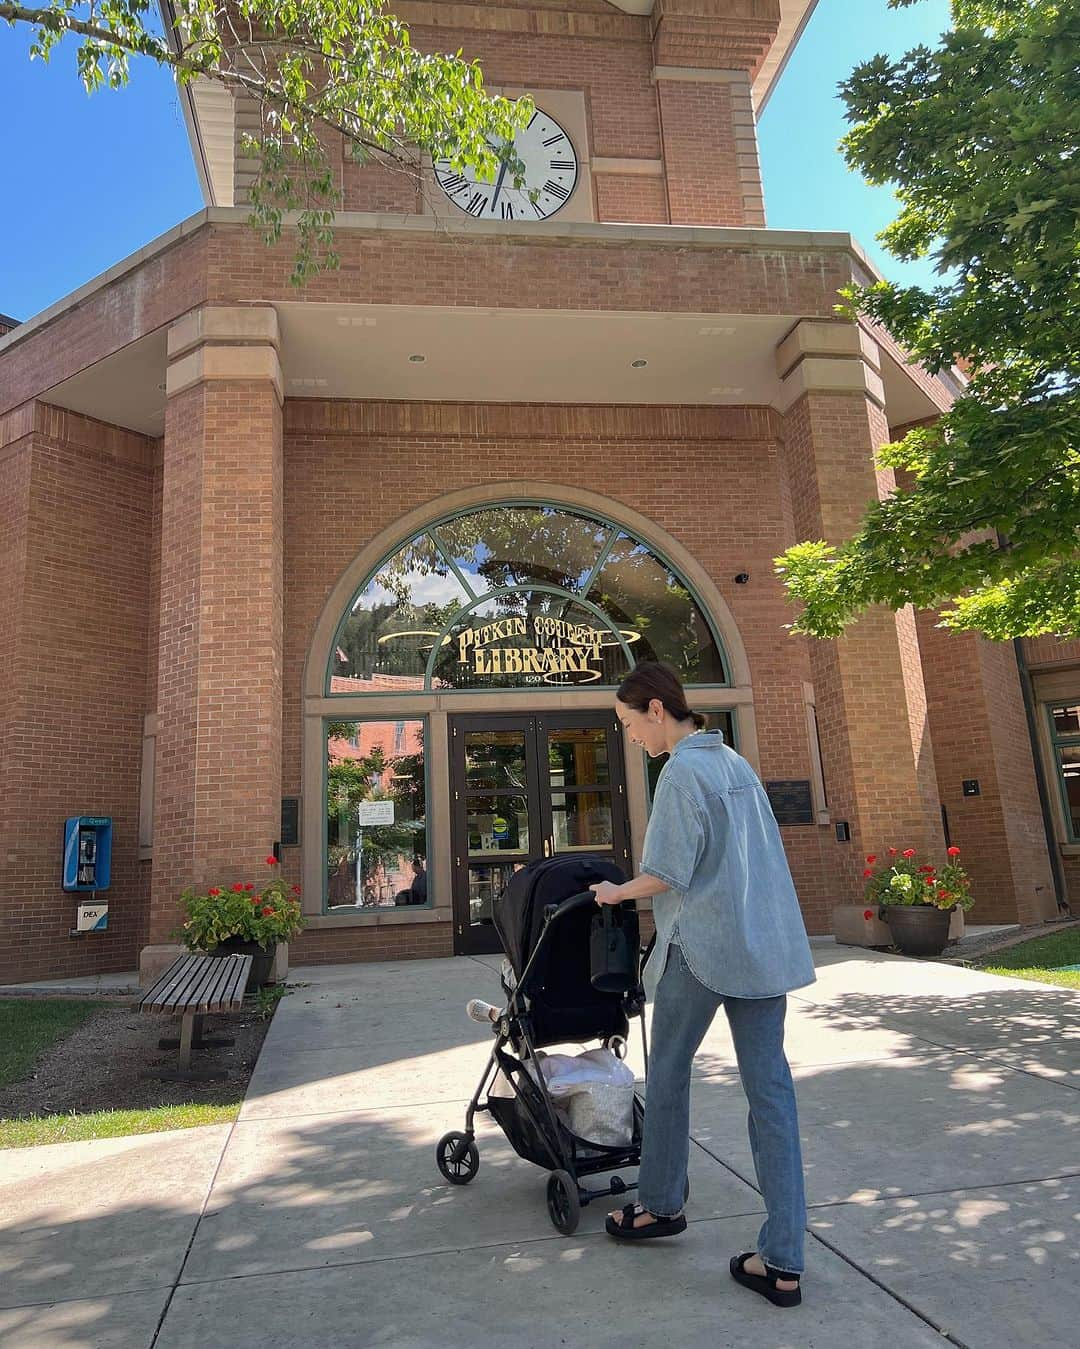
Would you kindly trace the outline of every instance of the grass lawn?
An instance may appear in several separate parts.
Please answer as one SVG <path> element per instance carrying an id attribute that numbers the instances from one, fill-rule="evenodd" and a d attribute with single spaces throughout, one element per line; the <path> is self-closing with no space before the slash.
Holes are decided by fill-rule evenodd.
<path id="1" fill-rule="evenodd" d="M 0 1149 L 132 1135 L 231 1122 L 238 1117 L 241 1102 L 229 1105 L 192 1104 L 133 1110 L 100 1111 L 88 1114 L 55 1115 L 36 1118 L 0 1121 Z"/>
<path id="2" fill-rule="evenodd" d="M 37 1059 L 62 1038 L 79 1027 L 106 1003 L 76 1000 L 23 998 L 19 999 L 0 999 L 0 1088 L 27 1075 Z"/>
<path id="3" fill-rule="evenodd" d="M 1066 931 L 1031 940 L 986 957 L 977 966 L 988 972 L 1076 989 L 1080 989 L 1080 969 L 1068 969 L 1063 967 L 1080 965 L 1080 928 L 1072 928 Z"/>

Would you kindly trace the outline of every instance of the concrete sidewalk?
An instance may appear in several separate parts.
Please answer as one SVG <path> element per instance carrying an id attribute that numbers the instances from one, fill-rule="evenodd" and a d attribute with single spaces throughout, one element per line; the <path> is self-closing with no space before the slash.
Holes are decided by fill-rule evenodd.
<path id="1" fill-rule="evenodd" d="M 300 987 L 279 1005 L 239 1121 L 232 1126 L 0 1153 L 0 1343 L 7 1349 L 156 1349 L 463 1346 L 796 1349 L 806 1346 L 930 1346 L 943 1340 L 974 1347 L 1073 1343 L 1080 1312 L 1080 994 L 852 949 L 816 946 L 820 982 L 791 999 L 788 1047 L 798 1086 L 811 1212 L 804 1307 L 776 1310 L 735 1286 L 725 1273 L 729 1254 L 752 1246 L 761 1211 L 745 1136 L 745 1112 L 723 1017 L 714 1025 L 695 1067 L 689 1230 L 681 1239 L 623 1248 L 603 1235 L 604 1204 L 587 1207 L 574 1237 L 560 1237 L 546 1215 L 543 1172 L 518 1159 L 491 1123 L 482 1123 L 480 1172 L 470 1187 L 449 1188 L 434 1167 L 434 1144 L 445 1130 L 460 1127 L 491 1037 L 463 1016 L 468 996 L 497 996 L 496 958 L 310 968 L 289 975 Z"/>

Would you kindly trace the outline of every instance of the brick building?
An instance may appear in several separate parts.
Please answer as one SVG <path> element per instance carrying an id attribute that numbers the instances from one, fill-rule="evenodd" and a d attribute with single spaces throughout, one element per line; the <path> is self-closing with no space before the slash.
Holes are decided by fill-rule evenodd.
<path id="1" fill-rule="evenodd" d="M 418 179 L 340 159 L 339 269 L 295 291 L 290 241 L 268 250 L 245 222 L 245 166 L 233 148 L 249 114 L 211 89 L 194 88 L 185 105 L 207 208 L 0 340 L 2 814 L 0 967 L 4 979 L 123 970 L 169 939 L 182 887 L 250 878 L 275 845 L 310 914 L 294 962 L 445 955 L 491 948 L 490 895 L 526 859 L 575 848 L 605 849 L 627 866 L 639 853 L 651 789 L 648 766 L 615 734 L 610 686 L 643 653 L 679 663 L 692 698 L 756 765 L 773 798 L 811 932 L 829 932 L 834 908 L 859 902 L 864 852 L 897 843 L 940 855 L 947 837 L 964 848 L 984 921 L 1049 918 L 1080 867 L 1080 642 L 997 645 L 936 630 L 932 614 L 871 612 L 839 642 L 796 640 L 771 560 L 793 540 L 843 537 L 893 479 L 872 466 L 877 445 L 947 407 L 959 380 L 912 368 L 887 334 L 837 320 L 836 289 L 873 271 L 849 235 L 766 229 L 754 124 L 813 5 L 805 0 L 400 0 L 416 45 L 480 57 L 489 88 L 533 94 L 539 114 L 525 160 L 542 193 L 530 218 L 523 199 L 427 165 Z M 64 819 L 85 813 L 114 821 L 108 931 L 72 936 L 75 898 L 59 885 Z"/>

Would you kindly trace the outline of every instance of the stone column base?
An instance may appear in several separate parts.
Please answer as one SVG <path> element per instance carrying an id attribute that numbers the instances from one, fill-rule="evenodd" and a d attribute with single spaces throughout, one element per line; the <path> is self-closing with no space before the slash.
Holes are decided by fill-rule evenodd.
<path id="1" fill-rule="evenodd" d="M 865 947 L 888 947 L 893 945 L 891 932 L 887 924 L 877 917 L 877 907 L 866 905 L 844 905 L 833 908 L 833 933 L 837 943 Z M 950 944 L 963 938 L 965 929 L 963 912 L 957 908 L 951 915 L 949 938 Z"/>
<path id="2" fill-rule="evenodd" d="M 143 947 L 139 959 L 139 987 L 144 988 L 150 987 L 174 960 L 185 953 L 186 948 L 178 944 L 162 944 Z"/>

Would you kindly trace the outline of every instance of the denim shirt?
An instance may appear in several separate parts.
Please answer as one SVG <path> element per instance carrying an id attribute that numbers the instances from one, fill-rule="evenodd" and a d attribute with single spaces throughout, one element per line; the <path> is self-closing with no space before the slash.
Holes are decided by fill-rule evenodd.
<path id="1" fill-rule="evenodd" d="M 663 881 L 671 889 L 652 898 L 657 940 L 643 974 L 647 995 L 653 999 L 672 942 L 677 943 L 692 974 L 700 983 L 719 994 L 743 998 L 768 998 L 813 983 L 816 977 L 806 932 L 778 827 L 763 786 L 748 762 L 725 744 L 719 732 L 699 732 L 680 740 L 661 772 L 646 833 L 640 870 Z"/>

